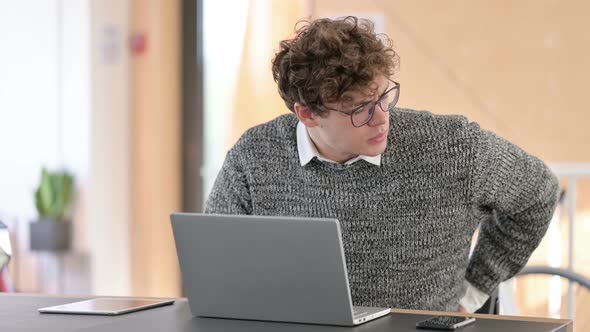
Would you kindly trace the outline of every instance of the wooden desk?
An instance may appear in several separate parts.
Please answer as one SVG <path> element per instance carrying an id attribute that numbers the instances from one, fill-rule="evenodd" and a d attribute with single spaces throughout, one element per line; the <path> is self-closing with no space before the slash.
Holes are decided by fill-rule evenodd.
<path id="1" fill-rule="evenodd" d="M 120 331 L 130 332 L 135 331 L 234 332 L 268 332 L 273 331 L 296 332 L 338 332 L 342 331 L 367 332 L 416 332 L 415 323 L 440 312 L 394 309 L 390 315 L 355 327 L 344 327 L 237 320 L 192 317 L 186 299 L 177 299 L 174 305 L 161 307 L 117 316 L 99 316 L 39 314 L 37 308 L 62 304 L 87 299 L 83 298 L 4 294 L 0 294 L 0 331 L 42 331 L 53 332 L 84 331 L 88 332 L 101 331 L 115 332 Z M 485 332 L 498 331 L 539 332 L 548 331 L 573 332 L 573 323 L 569 320 L 562 320 L 539 318 L 468 314 L 477 318 L 476 323 L 461 329 L 460 332 Z M 458 313 L 445 313 L 453 315 L 462 315 Z"/>

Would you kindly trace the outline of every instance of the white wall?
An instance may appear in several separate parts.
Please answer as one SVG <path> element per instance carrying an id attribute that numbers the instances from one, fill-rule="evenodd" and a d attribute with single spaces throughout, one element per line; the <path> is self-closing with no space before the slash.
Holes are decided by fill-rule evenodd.
<path id="1" fill-rule="evenodd" d="M 61 163 L 57 150 L 59 119 L 58 113 L 57 54 L 57 9 L 55 1 L 40 1 L 30 0 L 18 1 L 0 0 L 0 164 L 0 213 L 10 219 L 17 218 L 22 222 L 27 222 L 36 217 L 33 201 L 33 193 L 43 164 L 54 167 Z"/>
<path id="2" fill-rule="evenodd" d="M 129 86 L 128 31 L 129 3 L 125 0 L 91 0 L 91 39 L 90 55 L 92 67 L 91 76 L 92 133 L 90 179 L 88 213 L 89 237 L 91 249 L 92 291 L 95 294 L 116 295 L 128 295 L 130 291 L 130 245 L 129 241 L 130 199 L 130 135 Z"/>
<path id="3" fill-rule="evenodd" d="M 0 0 L 0 215 L 19 238 L 14 248 L 18 259 L 10 266 L 14 276 L 19 276 L 14 285 L 24 291 L 43 291 L 44 284 L 37 279 L 48 279 L 39 275 L 37 257 L 28 253 L 28 223 L 37 218 L 33 195 L 38 182 L 41 168 L 45 166 L 51 169 L 66 168 L 74 174 L 79 192 L 77 206 L 73 220 L 74 230 L 74 250 L 79 253 L 87 252 L 85 217 L 85 193 L 87 185 L 89 158 L 89 116 L 90 112 L 89 93 L 90 62 L 88 55 L 89 16 L 88 1 L 72 0 L 58 0 L 46 1 L 28 0 L 18 1 Z"/>
<path id="4" fill-rule="evenodd" d="M 129 234 L 129 141 L 130 137 L 127 45 L 128 27 L 128 1 L 102 0 L 0 0 L 0 218 L 19 231 L 19 242 L 22 246 L 17 286 L 26 291 L 39 291 L 38 264 L 26 252 L 28 245 L 28 222 L 36 218 L 33 196 L 42 165 L 52 168 L 66 167 L 75 174 L 79 193 L 74 223 L 74 252 L 87 254 L 90 258 L 90 269 L 82 277 L 91 279 L 91 286 L 85 293 L 119 295 L 125 295 L 130 293 Z"/>
<path id="5" fill-rule="evenodd" d="M 58 46 L 57 53 L 61 60 L 57 64 L 60 75 L 58 77 L 58 106 L 61 110 L 58 128 L 58 158 L 62 163 L 75 172 L 78 192 L 76 205 L 77 209 L 74 217 L 76 224 L 73 237 L 74 247 L 77 251 L 85 253 L 89 252 L 87 225 L 87 198 L 90 167 L 91 117 L 90 50 L 90 0 L 56 0 L 60 18 Z"/>

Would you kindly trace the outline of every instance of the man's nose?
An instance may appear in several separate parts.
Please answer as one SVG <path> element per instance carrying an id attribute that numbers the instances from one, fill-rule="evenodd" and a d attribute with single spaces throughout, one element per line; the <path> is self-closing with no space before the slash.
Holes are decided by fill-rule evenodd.
<path id="1" fill-rule="evenodd" d="M 371 119 L 368 123 L 369 126 L 374 126 L 372 127 L 378 126 L 384 124 L 387 120 L 389 115 L 388 112 L 384 112 L 379 104 L 376 104 L 375 107 L 372 118 Z"/>

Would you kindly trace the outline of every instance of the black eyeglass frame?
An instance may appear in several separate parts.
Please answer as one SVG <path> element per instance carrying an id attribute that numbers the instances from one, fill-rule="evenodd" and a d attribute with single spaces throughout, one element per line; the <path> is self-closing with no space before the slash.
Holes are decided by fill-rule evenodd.
<path id="1" fill-rule="evenodd" d="M 394 86 L 383 93 L 376 101 L 370 102 L 365 103 L 356 107 L 351 111 L 344 111 L 320 105 L 319 108 L 339 112 L 350 116 L 351 122 L 353 126 L 358 128 L 363 126 L 370 122 L 374 115 L 377 103 L 383 112 L 390 112 L 394 108 L 397 103 L 399 99 L 400 91 L 400 83 L 389 79 L 390 82 L 394 83 Z M 353 118 L 354 114 L 363 110 L 366 106 L 373 104 L 369 110 L 369 116 L 366 121 L 361 124 L 357 125 L 354 123 Z M 391 92 L 396 89 L 398 90 L 395 99 L 384 109 L 381 103 L 383 98 Z"/>

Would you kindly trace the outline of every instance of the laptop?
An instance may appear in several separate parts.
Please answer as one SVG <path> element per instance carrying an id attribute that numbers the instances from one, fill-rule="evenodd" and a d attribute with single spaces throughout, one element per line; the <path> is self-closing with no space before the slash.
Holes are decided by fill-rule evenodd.
<path id="1" fill-rule="evenodd" d="M 334 219 L 176 213 L 171 218 L 175 242 L 186 293 L 193 316 L 349 326 L 358 325 L 389 314 L 389 308 L 353 307 L 350 292 L 339 222 Z"/>

